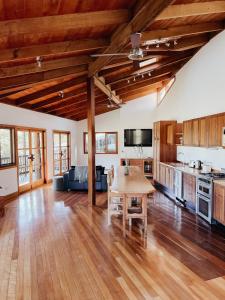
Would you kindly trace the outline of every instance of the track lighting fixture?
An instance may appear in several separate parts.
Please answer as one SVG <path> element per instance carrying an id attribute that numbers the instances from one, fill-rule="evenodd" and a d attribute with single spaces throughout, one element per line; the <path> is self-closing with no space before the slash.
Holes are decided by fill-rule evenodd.
<path id="1" fill-rule="evenodd" d="M 42 64 L 42 57 L 41 56 L 37 56 L 36 58 L 36 62 L 38 67 L 41 68 Z"/>
<path id="2" fill-rule="evenodd" d="M 149 45 L 147 45 L 146 48 L 146 50 L 149 50 Z"/>
<path id="3" fill-rule="evenodd" d="M 134 83 L 136 80 L 135 76 L 133 79 Z"/>
<path id="4" fill-rule="evenodd" d="M 168 42 L 164 44 L 168 47 L 170 47 L 170 43 Z"/>
<path id="5" fill-rule="evenodd" d="M 60 96 L 63 100 L 64 96 L 64 91 L 59 91 L 59 98 Z"/>
<path id="6" fill-rule="evenodd" d="M 129 78 L 127 81 L 128 85 L 130 82 Z"/>
<path id="7" fill-rule="evenodd" d="M 148 72 L 148 76 L 151 77 L 151 72 Z"/>
<path id="8" fill-rule="evenodd" d="M 144 74 L 143 73 L 141 77 L 144 78 Z"/>
<path id="9" fill-rule="evenodd" d="M 175 47 L 178 43 L 177 40 L 174 40 L 174 45 Z"/>
<path id="10" fill-rule="evenodd" d="M 158 44 L 156 44 L 156 48 L 159 48 L 161 46 Z"/>

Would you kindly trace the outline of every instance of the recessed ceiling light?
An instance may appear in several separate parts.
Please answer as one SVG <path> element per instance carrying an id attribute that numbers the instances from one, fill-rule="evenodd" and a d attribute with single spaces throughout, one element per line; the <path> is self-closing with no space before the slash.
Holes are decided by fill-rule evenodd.
<path id="1" fill-rule="evenodd" d="M 42 65 L 42 57 L 41 56 L 37 56 L 36 59 L 37 65 L 40 69 Z"/>

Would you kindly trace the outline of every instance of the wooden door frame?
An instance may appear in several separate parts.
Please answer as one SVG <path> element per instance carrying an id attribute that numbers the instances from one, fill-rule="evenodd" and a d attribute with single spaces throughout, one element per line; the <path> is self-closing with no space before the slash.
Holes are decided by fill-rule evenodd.
<path id="1" fill-rule="evenodd" d="M 56 175 L 54 171 L 54 163 L 55 159 L 54 158 L 54 134 L 67 134 L 68 136 L 68 146 L 69 150 L 68 157 L 68 169 L 69 169 L 71 162 L 71 131 L 55 130 L 52 131 L 53 151 L 53 176 L 60 176 L 64 174 L 61 171 L 60 173 Z M 61 170 L 61 160 L 60 162 L 60 172 Z M 61 138 L 60 140 L 60 148 L 61 146 Z"/>
<path id="2" fill-rule="evenodd" d="M 42 141 L 43 145 L 42 150 L 43 162 L 42 166 L 43 178 L 43 184 L 47 182 L 47 146 L 46 133 L 46 129 L 42 128 L 31 127 L 21 126 L 14 126 L 15 130 L 15 144 L 16 158 L 17 176 L 18 193 L 20 194 L 24 192 L 29 191 L 27 190 L 23 191 L 20 191 L 19 180 L 19 169 L 18 150 L 18 134 L 17 136 L 18 131 L 29 131 L 29 143 L 30 141 L 30 135 L 33 130 L 33 132 L 37 131 L 42 133 Z M 32 182 L 31 184 L 31 188 L 29 189 L 30 191 L 32 188 Z"/>

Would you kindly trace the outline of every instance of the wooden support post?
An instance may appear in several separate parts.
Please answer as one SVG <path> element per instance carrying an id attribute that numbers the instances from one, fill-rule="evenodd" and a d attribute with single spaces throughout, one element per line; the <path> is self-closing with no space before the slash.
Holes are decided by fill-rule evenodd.
<path id="1" fill-rule="evenodd" d="M 96 204 L 96 186 L 95 155 L 96 150 L 95 131 L 95 105 L 94 82 L 94 78 L 92 77 L 87 79 L 87 96 L 88 102 L 87 107 L 88 107 L 87 111 L 88 133 L 88 198 L 89 202 L 92 206 Z"/>

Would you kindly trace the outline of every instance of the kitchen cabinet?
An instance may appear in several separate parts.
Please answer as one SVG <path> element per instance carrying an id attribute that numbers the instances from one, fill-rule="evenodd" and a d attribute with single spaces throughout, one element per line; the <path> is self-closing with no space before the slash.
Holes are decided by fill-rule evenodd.
<path id="1" fill-rule="evenodd" d="M 207 117 L 207 121 L 208 137 L 208 141 L 207 146 L 210 147 L 214 147 L 218 146 L 218 117 L 216 114 L 215 116 L 211 116 Z"/>
<path id="2" fill-rule="evenodd" d="M 183 173 L 183 199 L 187 201 L 187 203 L 191 205 L 191 206 L 195 208 L 196 206 L 196 177 L 193 175 L 185 173 Z"/>
<path id="3" fill-rule="evenodd" d="M 196 119 L 192 121 L 192 145 L 195 146 L 199 146 L 199 119 Z"/>
<path id="4" fill-rule="evenodd" d="M 217 130 L 218 134 L 217 132 L 218 138 L 218 146 L 222 146 L 222 137 L 223 129 L 225 126 L 225 114 L 221 114 L 219 115 L 218 116 L 218 125 Z"/>
<path id="5" fill-rule="evenodd" d="M 154 123 L 153 132 L 154 141 L 153 142 L 153 153 L 154 161 L 153 176 L 154 180 L 159 182 L 160 180 L 160 165 L 159 167 L 160 162 L 172 162 L 176 161 L 176 149 L 177 149 L 175 136 L 176 138 L 176 128 L 177 122 L 175 121 L 159 121 Z"/>
<path id="6" fill-rule="evenodd" d="M 174 178 L 175 172 L 174 168 L 168 165 L 166 165 L 162 163 L 160 163 L 160 181 L 159 179 L 160 184 L 167 188 L 168 189 L 173 192 L 174 190 Z"/>
<path id="7" fill-rule="evenodd" d="M 213 218 L 224 225 L 225 225 L 225 186 L 215 183 L 214 184 L 214 188 L 213 207 Z"/>
<path id="8" fill-rule="evenodd" d="M 183 124 L 183 143 L 184 145 L 188 145 L 188 146 L 192 145 L 192 120 L 187 120 L 189 121 L 184 121 Z"/>
<path id="9" fill-rule="evenodd" d="M 199 146 L 202 147 L 207 147 L 207 122 L 206 118 L 200 118 L 199 121 Z"/>

